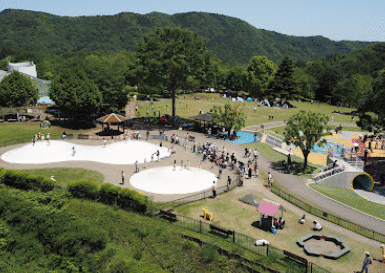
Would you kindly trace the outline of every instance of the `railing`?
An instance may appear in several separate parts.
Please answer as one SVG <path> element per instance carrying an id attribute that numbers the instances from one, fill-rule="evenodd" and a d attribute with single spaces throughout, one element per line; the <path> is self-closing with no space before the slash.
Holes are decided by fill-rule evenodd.
<path id="1" fill-rule="evenodd" d="M 284 140 L 284 136 L 281 135 L 277 133 L 276 132 L 269 129 L 265 129 L 263 132 L 263 134 L 270 135 L 283 141 Z"/>
<path id="2" fill-rule="evenodd" d="M 327 178 L 344 171 L 344 168 L 342 167 L 337 167 L 328 170 L 321 173 L 315 174 L 313 176 L 313 180 L 316 182 L 323 179 Z"/>
<path id="3" fill-rule="evenodd" d="M 271 134 L 267 134 L 266 137 L 265 143 L 266 141 L 266 143 L 279 148 L 282 148 L 282 140 L 270 135 Z"/>
<path id="4" fill-rule="evenodd" d="M 208 198 L 213 196 L 213 194 L 212 190 L 208 190 L 210 191 L 205 191 L 192 195 L 178 199 L 172 201 L 166 202 L 156 206 L 157 210 L 161 210 L 170 207 L 176 207 L 190 203 L 196 201 Z M 225 186 L 219 187 L 217 188 L 216 193 L 219 194 L 227 192 L 235 187 L 240 185 L 240 181 L 238 177 L 236 180 L 231 183 L 233 184 L 229 185 L 229 187 Z"/>
<path id="5" fill-rule="evenodd" d="M 287 193 L 283 190 L 279 188 L 278 189 L 274 183 L 271 191 L 274 193 L 288 201 L 296 205 L 309 213 L 336 224 L 341 226 L 366 237 L 380 242 L 385 243 L 385 234 L 379 233 L 357 224 L 344 219 L 314 207 L 294 197 Z"/>

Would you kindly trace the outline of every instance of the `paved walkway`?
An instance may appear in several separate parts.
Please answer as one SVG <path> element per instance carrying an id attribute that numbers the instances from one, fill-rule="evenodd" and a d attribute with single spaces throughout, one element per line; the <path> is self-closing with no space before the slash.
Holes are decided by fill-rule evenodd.
<path id="1" fill-rule="evenodd" d="M 370 216 L 328 198 L 314 191 L 307 186 L 307 180 L 291 175 L 280 172 L 273 169 L 272 162 L 266 158 L 259 156 L 258 163 L 259 168 L 272 173 L 273 179 L 292 192 L 302 198 L 308 200 L 314 204 L 340 217 L 380 233 L 385 234 L 385 221 Z M 135 171 L 133 165 L 116 165 L 91 162 L 67 162 L 43 164 L 11 164 L 0 160 L 0 166 L 9 169 L 31 169 L 59 167 L 84 168 L 94 170 L 103 173 L 104 177 L 104 181 L 117 185 L 120 181 L 120 171 L 124 170 L 128 179 Z M 190 159 L 192 166 L 199 164 L 200 158 L 179 146 L 175 146 L 177 152 L 169 158 L 156 162 L 151 162 L 144 166 L 140 163 L 140 168 L 153 168 L 158 166 L 171 165 L 174 159 L 178 161 L 183 160 Z M 240 161 L 244 152 L 244 148 L 231 142 L 218 139 L 213 139 L 197 133 L 189 133 L 196 136 L 196 142 L 214 142 L 220 148 L 225 146 L 228 153 L 235 152 Z M 153 194 L 142 192 L 153 196 L 154 201 L 168 201 L 183 197 L 187 195 L 165 195 Z M 227 174 L 234 178 L 234 174 L 226 169 L 221 178 L 218 182 L 218 186 L 224 186 L 226 183 Z M 74 142 L 91 145 L 102 145 L 102 141 L 82 140 L 73 140 Z M 0 148 L 0 155 L 8 150 L 13 149 L 25 144 L 16 145 Z M 217 174 L 216 168 L 211 169 L 211 163 L 206 162 L 203 168 Z M 167 135 L 175 134 L 184 135 L 185 131 L 166 131 Z M 160 140 L 150 140 L 153 144 L 158 144 Z M 131 187 L 129 183 L 126 183 L 125 187 Z M 164 146 L 170 146 L 170 143 L 165 143 Z M 158 132 L 154 130 L 153 134 Z"/>

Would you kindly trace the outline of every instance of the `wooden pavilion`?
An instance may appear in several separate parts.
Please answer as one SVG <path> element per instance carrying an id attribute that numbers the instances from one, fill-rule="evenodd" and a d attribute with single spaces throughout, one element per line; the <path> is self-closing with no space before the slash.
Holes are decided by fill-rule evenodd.
<path id="1" fill-rule="evenodd" d="M 107 131 L 110 131 L 110 125 L 118 125 L 118 130 L 119 132 L 120 128 L 119 126 L 127 120 L 129 119 L 129 118 L 113 113 L 110 114 L 99 118 L 98 117 L 97 121 L 102 124 L 103 131 L 104 129 L 104 124 L 107 124 Z M 124 131 L 124 127 L 123 125 L 123 129 Z"/>

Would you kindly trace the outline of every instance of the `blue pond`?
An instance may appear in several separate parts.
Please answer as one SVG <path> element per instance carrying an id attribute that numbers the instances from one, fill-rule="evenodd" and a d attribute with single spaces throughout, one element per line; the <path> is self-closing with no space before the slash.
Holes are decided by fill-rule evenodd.
<path id="1" fill-rule="evenodd" d="M 318 146 L 316 143 L 313 147 L 311 151 L 314 152 L 318 153 L 327 154 L 329 149 L 332 148 L 335 154 L 336 153 L 341 154 L 342 147 L 343 147 L 342 145 L 338 145 L 334 143 L 327 143 L 322 146 L 323 147 L 318 147 Z"/>
<path id="2" fill-rule="evenodd" d="M 238 138 L 235 140 L 231 140 L 231 142 L 238 144 L 245 144 L 254 142 L 254 134 L 242 132 L 237 132 L 237 134 Z M 257 142 L 258 140 L 259 139 L 257 135 Z M 229 139 L 228 141 L 230 141 Z"/>

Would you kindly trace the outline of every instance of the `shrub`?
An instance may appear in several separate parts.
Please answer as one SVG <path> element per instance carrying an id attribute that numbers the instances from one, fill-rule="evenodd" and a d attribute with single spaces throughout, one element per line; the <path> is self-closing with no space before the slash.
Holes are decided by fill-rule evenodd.
<path id="1" fill-rule="evenodd" d="M 122 189 L 120 193 L 119 204 L 120 207 L 125 210 L 133 210 L 137 212 L 145 213 L 147 209 L 148 200 L 147 197 L 135 191 L 125 188 L 126 189 Z"/>
<path id="2" fill-rule="evenodd" d="M 208 243 L 204 245 L 201 250 L 201 253 L 200 253 L 202 257 L 205 261 L 205 262 L 209 263 L 213 261 L 217 258 L 218 254 L 217 249 L 214 245 Z"/>
<path id="3" fill-rule="evenodd" d="M 51 179 L 46 179 L 40 176 L 36 176 L 30 175 L 24 172 L 15 170 L 10 170 L 2 171 L 2 173 L 0 169 L 0 181 L 6 185 L 12 187 L 24 190 L 40 190 L 44 192 L 51 191 L 54 187 L 54 183 Z"/>
<path id="4" fill-rule="evenodd" d="M 88 180 L 81 180 L 70 183 L 68 186 L 68 190 L 74 198 L 86 198 L 95 200 L 98 195 L 99 190 L 98 186 L 95 182 Z"/>
<path id="5" fill-rule="evenodd" d="M 119 197 L 121 190 L 121 188 L 114 185 L 110 183 L 106 183 L 102 185 L 99 192 L 99 197 L 101 202 L 107 204 L 111 205 L 116 204 L 117 200 Z"/>

